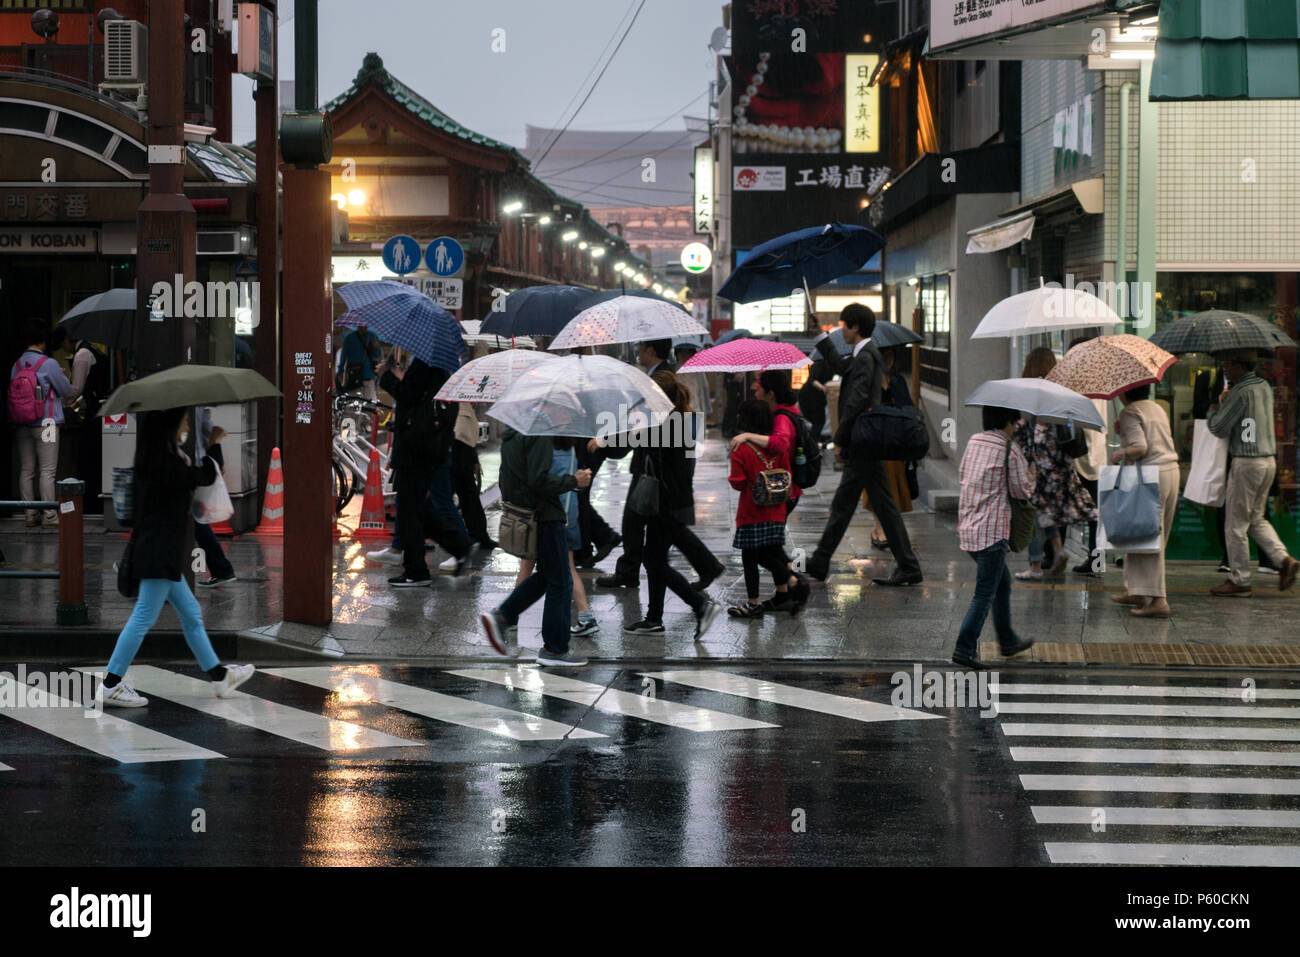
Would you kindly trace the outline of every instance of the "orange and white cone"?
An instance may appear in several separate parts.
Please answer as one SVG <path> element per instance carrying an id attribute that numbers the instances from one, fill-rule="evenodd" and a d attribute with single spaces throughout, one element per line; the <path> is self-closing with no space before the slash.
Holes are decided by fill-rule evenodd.
<path id="1" fill-rule="evenodd" d="M 385 521 L 385 509 L 378 449 L 371 449 L 366 486 L 359 525 L 352 538 L 362 540 L 386 540 L 390 538 Z"/>
<path id="2" fill-rule="evenodd" d="M 257 532 L 282 535 L 284 527 L 284 482 L 280 450 L 275 447 L 272 452 L 261 520 Z"/>

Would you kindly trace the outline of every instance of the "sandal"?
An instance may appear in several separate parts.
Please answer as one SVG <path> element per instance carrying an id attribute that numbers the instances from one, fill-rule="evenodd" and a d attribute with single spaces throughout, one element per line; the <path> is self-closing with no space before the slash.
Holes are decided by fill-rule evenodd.
<path id="1" fill-rule="evenodd" d="M 762 604 L 749 603 L 751 604 L 730 606 L 727 611 L 729 616 L 733 618 L 750 619 L 754 619 L 763 617 L 764 609 Z"/>
<path id="2" fill-rule="evenodd" d="M 872 546 L 877 549 L 886 551 L 890 549 L 889 543 L 887 539 L 877 539 L 873 537 L 871 541 Z"/>

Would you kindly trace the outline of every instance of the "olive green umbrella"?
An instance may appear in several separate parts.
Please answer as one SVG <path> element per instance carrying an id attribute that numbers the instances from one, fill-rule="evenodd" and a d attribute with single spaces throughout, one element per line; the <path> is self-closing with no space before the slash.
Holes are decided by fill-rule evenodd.
<path id="1" fill-rule="evenodd" d="M 124 384 L 112 393 L 98 412 L 99 416 L 158 411 L 184 406 L 220 405 L 281 396 L 274 385 L 254 370 L 202 365 L 188 364 L 173 367 Z"/>

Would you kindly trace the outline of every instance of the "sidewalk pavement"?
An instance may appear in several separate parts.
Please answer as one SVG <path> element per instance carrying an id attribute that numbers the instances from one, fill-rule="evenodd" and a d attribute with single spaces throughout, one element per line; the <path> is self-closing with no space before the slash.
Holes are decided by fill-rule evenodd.
<path id="1" fill-rule="evenodd" d="M 596 588 L 594 578 L 612 570 L 618 551 L 583 577 L 602 632 L 574 645 L 595 661 L 704 660 L 947 661 L 973 590 L 975 565 L 957 546 L 956 515 L 926 511 L 923 497 L 905 520 L 926 579 L 922 586 L 883 589 L 870 581 L 892 570 L 892 557 L 870 546 L 871 515 L 860 510 L 832 564 L 832 573 L 800 617 L 770 616 L 755 622 L 720 617 L 702 642 L 693 642 L 693 614 L 670 591 L 666 608 L 666 637 L 626 637 L 621 627 L 640 618 L 646 590 Z M 504 552 L 474 553 L 471 567 L 459 580 L 436 570 L 442 551 L 429 554 L 433 588 L 391 589 L 385 582 L 396 570 L 367 563 L 363 553 L 384 543 L 335 541 L 334 623 L 323 629 L 280 622 L 283 543 L 279 538 L 245 536 L 222 542 L 241 580 L 197 593 L 220 654 L 262 658 L 320 655 L 381 659 L 439 658 L 498 661 L 479 630 L 478 614 L 499 604 L 512 588 L 518 562 Z M 1110 566 L 1099 579 L 1068 573 L 1040 584 L 1014 583 L 1011 612 L 1016 629 L 1039 643 L 1021 659 L 1042 663 L 1300 667 L 1300 590 L 1278 593 L 1276 576 L 1253 575 L 1254 597 L 1225 599 L 1207 594 L 1223 578 L 1209 562 L 1170 562 L 1168 577 L 1171 620 L 1135 619 L 1105 596 L 1122 588 L 1122 570 Z M 112 565 L 123 548 L 122 536 L 103 533 L 91 526 L 86 539 L 88 626 L 62 629 L 55 625 L 57 581 L 0 579 L 0 647 L 24 654 L 104 657 L 133 604 L 117 595 Z M 696 471 L 697 533 L 728 566 L 709 593 L 727 605 L 744 599 L 739 553 L 730 548 L 737 493 L 727 483 L 726 446 L 713 432 L 701 449 Z M 0 541 L 10 568 L 57 568 L 57 533 L 24 529 L 21 517 L 0 522 Z M 806 493 L 790 520 L 791 541 L 812 553 L 840 475 L 827 461 L 819 487 Z M 617 529 L 629 481 L 628 460 L 606 462 L 593 486 L 594 507 Z M 174 613 L 167 607 L 142 656 L 187 658 Z M 520 620 L 520 654 L 539 649 L 541 601 Z M 983 654 L 998 661 L 990 621 L 985 629 Z M 358 501 L 339 525 L 354 528 Z M 1022 556 L 1012 556 L 1013 571 L 1026 567 Z M 691 579 L 695 577 L 674 551 L 674 560 Z M 489 528 L 494 530 L 499 512 L 489 510 Z M 485 503 L 497 499 L 495 487 L 484 494 Z M 1083 557 L 1076 544 L 1071 566 Z"/>

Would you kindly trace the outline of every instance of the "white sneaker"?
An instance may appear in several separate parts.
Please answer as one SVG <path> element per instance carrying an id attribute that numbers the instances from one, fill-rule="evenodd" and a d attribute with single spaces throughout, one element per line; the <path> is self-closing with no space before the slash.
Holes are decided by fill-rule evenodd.
<path id="1" fill-rule="evenodd" d="M 253 676 L 256 668 L 252 665 L 226 664 L 226 675 L 224 679 L 212 683 L 217 698 L 230 698 L 237 688 Z"/>
<path id="2" fill-rule="evenodd" d="M 123 680 L 109 690 L 101 681 L 96 694 L 96 701 L 104 706 L 131 708 L 147 706 L 149 703 L 148 699 L 138 693 Z"/>
<path id="3" fill-rule="evenodd" d="M 403 552 L 399 550 L 394 549 L 390 546 L 377 551 L 366 552 L 366 559 L 371 562 L 399 566 L 403 564 Z"/>
<path id="4" fill-rule="evenodd" d="M 456 572 L 459 566 L 460 559 L 458 559 L 454 556 L 451 556 L 441 563 L 438 566 L 441 571 L 452 572 Z"/>

